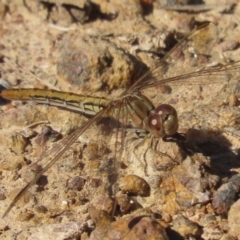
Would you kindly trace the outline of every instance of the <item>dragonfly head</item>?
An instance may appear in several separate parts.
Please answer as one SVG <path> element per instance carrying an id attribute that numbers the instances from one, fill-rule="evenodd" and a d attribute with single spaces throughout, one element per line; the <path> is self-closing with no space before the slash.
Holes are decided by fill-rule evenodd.
<path id="1" fill-rule="evenodd" d="M 162 138 L 166 136 L 171 136 L 175 134 L 177 132 L 178 128 L 178 120 L 177 111 L 171 106 L 167 104 L 161 104 L 156 108 L 154 112 L 145 119 L 145 123 L 148 128 L 148 129 L 152 135 L 158 138 Z"/>

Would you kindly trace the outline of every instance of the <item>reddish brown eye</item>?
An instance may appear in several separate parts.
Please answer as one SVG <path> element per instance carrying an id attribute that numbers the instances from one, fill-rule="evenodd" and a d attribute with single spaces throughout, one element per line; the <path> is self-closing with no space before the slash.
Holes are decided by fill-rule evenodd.
<path id="1" fill-rule="evenodd" d="M 148 126 L 150 131 L 152 135 L 158 138 L 164 137 L 165 135 L 163 129 L 162 123 L 162 119 L 161 119 L 160 115 L 159 115 L 155 113 L 155 114 L 152 115 L 148 117 Z"/>
<path id="2" fill-rule="evenodd" d="M 156 113 L 160 115 L 169 115 L 175 112 L 176 110 L 170 105 L 166 104 L 162 104 L 158 106 L 155 110 Z"/>
<path id="3" fill-rule="evenodd" d="M 158 138 L 162 138 L 166 136 L 171 136 L 175 134 L 177 132 L 178 128 L 178 118 L 176 110 L 171 106 L 167 104 L 161 104 L 155 109 L 155 113 L 154 113 L 146 118 L 145 123 L 150 132 L 153 136 Z"/>
<path id="4" fill-rule="evenodd" d="M 165 104 L 160 104 L 155 110 L 155 114 L 158 114 L 161 119 L 162 123 L 162 126 L 164 130 L 164 134 L 170 136 L 176 133 L 178 129 L 178 120 L 177 111 L 171 105 Z"/>

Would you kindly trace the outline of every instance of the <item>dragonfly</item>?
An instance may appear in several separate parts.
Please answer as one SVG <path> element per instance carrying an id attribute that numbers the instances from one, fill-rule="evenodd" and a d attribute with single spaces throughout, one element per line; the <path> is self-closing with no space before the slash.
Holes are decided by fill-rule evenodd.
<path id="1" fill-rule="evenodd" d="M 156 108 L 152 102 L 143 92 L 156 87 L 164 85 L 176 86 L 176 89 L 189 84 L 198 84 L 227 83 L 231 80 L 239 78 L 240 61 L 215 66 L 209 65 L 210 53 L 218 38 L 218 31 L 216 25 L 210 22 L 205 22 L 194 29 L 188 36 L 184 38 L 162 58 L 156 66 L 148 71 L 137 80 L 128 89 L 123 92 L 119 98 L 115 100 L 111 100 L 101 97 L 85 96 L 61 91 L 41 89 L 5 89 L 0 94 L 2 98 L 11 100 L 32 101 L 37 103 L 60 107 L 86 115 L 90 117 L 88 121 L 79 127 L 55 146 L 44 156 L 46 163 L 30 182 L 23 187 L 15 197 L 4 213 L 3 218 L 7 215 L 16 204 L 47 170 L 53 166 L 82 134 L 94 124 L 99 121 L 104 117 L 111 117 L 119 122 L 118 128 L 122 131 L 127 131 L 123 126 L 127 126 L 130 120 L 135 129 L 145 135 L 150 135 L 156 138 L 165 138 L 173 136 L 177 133 L 179 125 L 177 112 L 174 107 L 168 104 L 160 104 Z"/>

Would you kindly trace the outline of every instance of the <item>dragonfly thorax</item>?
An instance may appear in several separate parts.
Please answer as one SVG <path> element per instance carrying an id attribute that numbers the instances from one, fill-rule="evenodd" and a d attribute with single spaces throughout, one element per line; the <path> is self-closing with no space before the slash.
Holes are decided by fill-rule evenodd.
<path id="1" fill-rule="evenodd" d="M 158 138 L 162 138 L 166 136 L 171 136 L 175 134 L 177 132 L 178 128 L 178 120 L 177 111 L 171 106 L 167 104 L 161 104 L 155 109 L 154 113 L 150 114 L 145 120 L 146 127 L 153 136 Z"/>
<path id="2" fill-rule="evenodd" d="M 134 94 L 126 96 L 120 103 L 118 100 L 117 105 L 113 106 L 115 107 L 115 116 L 119 115 L 120 111 L 122 116 L 128 116 L 128 117 L 132 123 L 133 126 L 137 128 L 146 128 L 144 127 L 145 125 L 144 121 L 149 115 L 149 114 L 153 113 L 155 108 L 152 102 L 145 96 L 139 92 L 139 93 Z"/>

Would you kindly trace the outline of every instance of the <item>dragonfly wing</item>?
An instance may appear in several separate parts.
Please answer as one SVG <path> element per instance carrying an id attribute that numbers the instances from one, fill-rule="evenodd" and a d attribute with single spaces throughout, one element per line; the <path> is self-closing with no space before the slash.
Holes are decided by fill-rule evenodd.
<path id="1" fill-rule="evenodd" d="M 94 136 L 94 140 L 99 146 L 103 143 L 99 141 L 104 141 L 103 146 L 108 153 L 113 153 L 108 155 L 109 161 L 104 161 L 99 167 L 97 171 L 101 174 L 101 180 L 103 180 L 103 174 L 106 173 L 111 176 L 111 182 L 109 178 L 109 185 L 114 185 L 118 178 L 117 173 L 116 159 L 119 159 L 122 155 L 126 131 L 126 127 L 132 126 L 128 119 L 136 113 L 130 104 L 124 99 L 111 102 L 99 112 L 84 124 L 69 135 L 65 137 L 62 141 L 54 145 L 52 149 L 48 152 L 46 154 L 43 159 L 39 159 L 38 162 L 43 162 L 41 168 L 42 170 L 36 174 L 34 178 L 17 194 L 3 215 L 4 218 L 13 207 L 39 179 L 45 172 L 55 164 L 79 137 L 84 133 L 90 134 L 88 137 Z M 91 142 L 83 152 L 86 158 L 94 159 L 96 158 L 91 148 Z M 103 186 L 103 190 L 108 188 L 110 191 L 110 195 L 115 194 L 116 190 Z M 84 171 L 92 164 L 86 161 Z M 99 152 L 106 152 L 101 149 L 97 154 L 101 154 Z M 90 178 L 94 179 L 93 171 Z M 94 197 L 89 198 L 94 202 Z M 97 194 L 92 196 L 99 196 Z"/>
<path id="2" fill-rule="evenodd" d="M 158 79 L 166 79 L 181 75 L 181 76 L 200 69 L 204 67 L 208 62 L 208 57 L 212 49 L 218 38 L 218 31 L 216 26 L 213 23 L 207 22 L 198 27 L 188 36 L 183 39 L 163 57 L 157 65 L 153 68 L 147 72 L 134 83 L 125 93 L 126 94 L 139 90 L 145 86 L 154 82 Z"/>
<path id="3" fill-rule="evenodd" d="M 168 78 L 159 78 L 154 81 L 150 81 L 143 85 L 136 89 L 141 90 L 155 86 L 164 84 L 182 86 L 180 85 L 195 84 L 202 84 L 223 83 L 227 83 L 228 85 L 229 81 L 231 81 L 238 80 L 240 77 L 240 61 L 235 62 L 224 65 L 207 67 L 200 70 L 196 72 L 192 72 L 184 75 L 175 76 Z"/>
<path id="4" fill-rule="evenodd" d="M 101 116 L 105 113 L 105 109 L 101 111 L 88 121 L 82 126 L 78 128 L 73 132 L 69 135 L 65 137 L 62 141 L 53 147 L 47 154 L 44 158 L 44 160 L 48 158 L 47 162 L 40 172 L 17 194 L 3 215 L 3 218 L 7 215 L 12 208 L 28 190 L 32 187 L 45 172 L 55 163 L 59 160 L 62 156 L 71 146 L 79 137 L 82 134 L 96 121 L 101 118 Z"/>

